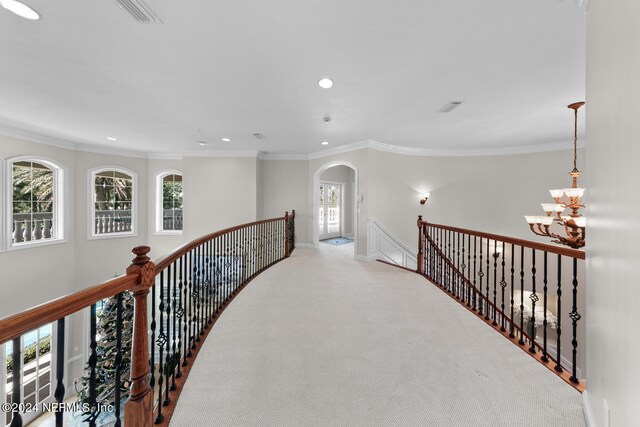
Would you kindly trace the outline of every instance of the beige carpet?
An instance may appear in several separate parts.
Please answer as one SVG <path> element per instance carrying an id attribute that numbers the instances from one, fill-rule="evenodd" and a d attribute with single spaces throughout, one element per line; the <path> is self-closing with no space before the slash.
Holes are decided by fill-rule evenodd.
<path id="1" fill-rule="evenodd" d="M 504 426 L 568 427 L 585 425 L 580 394 L 418 275 L 378 263 L 364 263 L 353 261 L 353 245 L 338 246 L 322 245 L 319 250 L 298 248 L 291 257 L 263 273 L 237 297 L 214 327 L 196 361 L 177 405 L 171 426 Z"/>

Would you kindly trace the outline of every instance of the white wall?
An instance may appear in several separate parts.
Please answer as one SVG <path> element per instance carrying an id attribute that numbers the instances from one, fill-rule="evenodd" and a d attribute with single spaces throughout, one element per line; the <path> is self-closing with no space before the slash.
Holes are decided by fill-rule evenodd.
<path id="1" fill-rule="evenodd" d="M 89 286 L 98 284 L 118 274 L 122 274 L 133 257 L 130 251 L 133 247 L 147 242 L 146 218 L 147 214 L 147 164 L 146 160 L 82 152 L 45 145 L 8 137 L 0 136 L 0 159 L 6 160 L 16 156 L 27 155 L 46 158 L 65 168 L 66 195 L 65 216 L 66 231 L 64 242 L 0 252 L 0 286 L 3 296 L 0 300 L 0 318 L 11 315 Z M 94 167 L 107 165 L 124 167 L 134 171 L 138 176 L 138 236 L 87 241 L 88 203 L 88 170 Z M 71 386 L 73 378 L 80 377 L 86 363 L 84 335 L 85 331 L 84 314 L 80 312 L 67 321 L 68 346 L 66 350 L 69 359 L 73 360 L 66 368 L 67 387 Z M 4 197 L 0 203 L 3 209 L 1 214 L 2 224 L 6 220 L 4 208 L 6 201 Z M 5 193 L 6 176 L 4 169 L 0 182 Z"/>
<path id="2" fill-rule="evenodd" d="M 589 241 L 587 249 L 587 360 L 589 368 L 588 397 L 597 427 L 638 425 L 640 394 L 640 341 L 638 337 L 640 325 L 640 291 L 637 266 L 640 256 L 640 228 L 639 224 L 640 198 L 637 187 L 640 182 L 640 169 L 637 164 L 640 157 L 640 128 L 638 122 L 640 115 L 640 26 L 638 22 L 640 2 L 628 0 L 591 0 L 587 22 L 587 160 L 589 209 L 588 213 Z M 610 410 L 610 423 L 606 424 L 605 400 Z"/>
<path id="3" fill-rule="evenodd" d="M 149 190 L 147 176 L 147 161 L 143 159 L 92 153 L 77 151 L 76 156 L 76 172 L 74 177 L 76 192 L 76 210 L 75 232 L 77 237 L 75 241 L 77 267 L 75 272 L 76 288 L 81 289 L 90 285 L 96 285 L 117 275 L 123 274 L 133 258 L 131 249 L 137 246 L 148 244 L 148 230 L 147 223 L 148 213 L 146 196 Z M 88 221 L 89 217 L 88 202 L 88 188 L 89 176 L 87 171 L 100 166 L 114 166 L 129 169 L 137 174 L 137 236 L 88 240 Z"/>
<path id="4" fill-rule="evenodd" d="M 74 225 L 77 214 L 76 209 L 67 209 L 66 242 L 46 246 L 30 247 L 12 251 L 0 252 L 0 288 L 3 296 L 0 300 L 0 318 L 48 301 L 58 296 L 72 292 L 75 288 L 75 250 L 76 230 Z M 43 156 L 58 164 L 66 169 L 67 181 L 68 206 L 73 207 L 76 202 L 76 182 L 72 178 L 76 171 L 75 153 L 71 151 L 12 138 L 0 136 L 0 159 L 4 160 L 23 155 Z M 0 216 L 4 230 L 6 202 L 5 198 L 6 177 L 5 164 L 0 178 L 2 199 L 0 203 L 2 210 Z"/>
<path id="5" fill-rule="evenodd" d="M 259 219 L 264 219 L 283 216 L 286 211 L 296 210 L 296 243 L 309 243 L 311 239 L 308 234 L 309 230 L 307 226 L 309 212 L 307 207 L 308 201 L 308 162 L 304 160 L 260 160 L 261 165 L 258 183 L 258 192 L 263 200 L 259 208 Z"/>
<path id="6" fill-rule="evenodd" d="M 257 212 L 257 158 L 203 157 L 188 157 L 183 159 L 184 173 L 183 191 L 186 196 L 183 201 L 184 211 L 184 221 L 183 240 L 187 242 L 206 234 L 232 226 L 256 220 Z"/>
<path id="7" fill-rule="evenodd" d="M 369 156 L 368 209 L 369 217 L 379 221 L 407 246 L 417 251 L 417 231 L 416 222 L 418 215 L 431 222 L 549 243 L 549 239 L 536 237 L 530 230 L 523 215 L 544 215 L 540 203 L 552 203 L 548 189 L 563 188 L 572 185 L 568 173 L 572 168 L 572 150 L 516 155 L 465 157 L 434 157 L 410 156 L 370 150 Z M 567 109 L 567 145 L 571 147 L 572 116 Z M 419 201 L 425 191 L 430 192 L 430 197 L 426 205 L 420 205 Z M 578 155 L 578 168 L 582 167 L 583 154 L 581 149 Z"/>

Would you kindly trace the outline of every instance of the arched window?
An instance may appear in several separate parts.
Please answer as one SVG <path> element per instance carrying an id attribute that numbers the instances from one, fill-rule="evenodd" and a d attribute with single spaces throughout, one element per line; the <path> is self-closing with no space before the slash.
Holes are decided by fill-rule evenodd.
<path id="1" fill-rule="evenodd" d="M 183 195 L 182 174 L 178 171 L 173 170 L 161 172 L 157 175 L 156 182 L 156 232 L 160 233 L 179 234 L 183 228 Z"/>
<path id="2" fill-rule="evenodd" d="M 12 159 L 8 163 L 8 172 L 10 179 L 7 180 L 8 188 L 8 210 L 7 239 L 9 249 L 64 240 L 63 213 L 63 186 L 64 173 L 61 167 L 50 161 L 39 158 L 21 157 Z"/>
<path id="3" fill-rule="evenodd" d="M 136 176 L 134 172 L 125 169 L 108 167 L 90 170 L 91 205 L 90 232 L 89 236 L 93 238 L 110 237 L 115 237 L 127 235 L 133 235 L 137 234 L 136 225 Z"/>

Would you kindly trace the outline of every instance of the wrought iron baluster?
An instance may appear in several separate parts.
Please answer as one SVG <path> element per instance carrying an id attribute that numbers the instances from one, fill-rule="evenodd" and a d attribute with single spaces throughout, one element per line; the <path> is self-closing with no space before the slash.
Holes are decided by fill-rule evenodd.
<path id="1" fill-rule="evenodd" d="M 21 413 L 20 415 L 22 380 L 22 373 L 23 369 L 22 364 L 22 348 L 21 337 L 13 338 L 12 359 L 12 397 L 11 402 L 12 418 L 10 427 L 22 427 L 23 423 Z"/>
<path id="2" fill-rule="evenodd" d="M 577 258 L 573 258 L 573 278 L 572 283 L 573 287 L 572 294 L 572 310 L 569 315 L 572 321 L 572 374 L 569 380 L 574 383 L 578 383 L 579 381 L 577 377 L 577 349 L 578 345 L 577 338 L 577 322 L 580 320 L 581 316 L 577 311 L 577 288 L 578 284 L 577 273 Z"/>
<path id="3" fill-rule="evenodd" d="M 90 306 L 90 355 L 88 363 L 89 367 L 89 389 L 88 393 L 89 401 L 89 407 L 90 407 L 88 416 L 84 421 L 89 423 L 90 427 L 95 427 L 97 418 L 99 414 L 97 410 L 96 373 L 97 361 L 98 358 L 97 353 L 97 308 L 95 303 Z"/>
<path id="4" fill-rule="evenodd" d="M 494 260 L 493 265 L 493 308 L 492 312 L 493 318 L 492 325 L 495 326 L 497 325 L 496 317 L 497 297 L 497 262 L 499 255 L 497 251 L 497 242 L 498 241 L 494 240 L 493 257 Z"/>
<path id="5" fill-rule="evenodd" d="M 181 257 L 174 263 L 176 268 L 178 276 L 177 287 L 177 308 L 174 313 L 174 343 L 175 345 L 173 350 L 176 358 L 176 372 L 173 381 L 171 390 L 176 390 L 175 378 L 180 378 L 182 375 L 181 369 L 182 347 L 181 348 L 182 340 L 182 320 L 184 312 L 183 303 L 183 258 Z M 176 334 L 177 330 L 177 340 L 175 340 Z M 174 286 L 175 291 L 176 286 Z"/>
<path id="6" fill-rule="evenodd" d="M 556 331 L 557 337 L 556 366 L 553 368 L 558 372 L 563 372 L 563 369 L 561 365 L 561 313 L 562 315 L 561 306 L 561 300 L 562 292 L 561 288 L 562 266 L 562 258 L 560 254 L 558 254 L 557 259 L 557 322 L 557 329 Z"/>
<path id="7" fill-rule="evenodd" d="M 446 243 L 444 239 L 444 230 L 439 229 L 441 242 L 438 246 L 439 250 L 438 256 L 439 264 L 438 262 L 439 270 L 439 283 L 441 287 L 445 287 L 444 272 L 445 274 L 444 265 L 444 251 L 446 247 Z"/>
<path id="8" fill-rule="evenodd" d="M 452 281 L 451 262 L 452 258 L 451 251 L 452 251 L 451 244 L 452 237 L 451 236 L 451 231 L 446 231 L 447 248 L 447 252 L 446 252 L 448 263 L 445 263 L 447 276 L 446 280 L 447 284 L 447 289 L 449 293 L 453 293 L 452 290 L 453 286 Z"/>
<path id="9" fill-rule="evenodd" d="M 65 392 L 64 379 L 64 367 L 66 363 L 65 354 L 65 347 L 66 343 L 65 338 L 65 318 L 62 318 L 57 321 L 57 340 L 56 363 L 56 377 L 57 383 L 54 396 L 58 405 L 55 416 L 56 422 L 56 427 L 63 427 L 63 412 L 62 403 L 64 399 Z"/>
<path id="10" fill-rule="evenodd" d="M 214 295 L 215 303 L 215 316 L 217 317 L 220 309 L 222 292 L 221 287 L 222 283 L 221 278 L 221 267 L 220 260 L 221 248 L 220 237 L 216 238 L 214 243 L 215 251 L 214 263 L 215 265 L 215 297 Z"/>
<path id="11" fill-rule="evenodd" d="M 120 411 L 120 405 L 122 384 L 121 380 L 122 370 L 122 360 L 123 356 L 122 351 L 122 327 L 123 295 L 124 294 L 120 293 L 116 295 L 116 346 L 114 392 L 114 414 L 116 418 L 115 427 L 119 427 L 122 425 Z"/>
<path id="12" fill-rule="evenodd" d="M 465 267 L 466 269 L 465 260 L 465 237 L 463 234 L 461 238 L 462 244 L 462 260 L 459 266 L 460 271 L 462 276 L 460 280 L 461 286 L 461 302 L 464 304 L 466 300 L 466 284 Z M 458 235 L 460 240 L 460 232 Z"/>
<path id="13" fill-rule="evenodd" d="M 193 350 L 197 347 L 196 343 L 201 341 L 200 337 L 202 332 L 201 329 L 202 324 L 201 321 L 201 307 L 202 285 L 202 265 L 201 246 L 197 246 L 194 250 L 195 251 L 194 274 L 195 277 L 193 298 L 195 303 L 195 309 L 193 321 L 194 323 L 194 341 L 192 347 Z"/>
<path id="14" fill-rule="evenodd" d="M 214 307 L 213 298 L 214 293 L 213 278 L 213 267 L 214 269 L 213 260 L 213 242 L 209 241 L 207 245 L 207 253 L 208 267 L 207 271 L 208 277 L 208 293 L 207 323 L 210 324 L 213 322 L 213 305 Z"/>
<path id="15" fill-rule="evenodd" d="M 459 301 L 461 299 L 460 292 L 460 248 L 459 233 L 454 232 L 453 237 L 454 235 L 454 254 L 453 252 L 455 258 L 453 264 L 452 270 L 454 275 L 454 290 L 455 288 L 454 294 Z"/>
<path id="16" fill-rule="evenodd" d="M 532 249 L 532 292 L 529 297 L 532 303 L 532 308 L 531 306 L 532 313 L 530 321 L 532 326 L 531 333 L 530 342 L 530 346 L 529 350 L 532 354 L 536 352 L 535 343 L 536 334 L 535 317 L 535 307 L 536 303 L 539 299 L 536 293 L 536 264 L 535 249 Z"/>
<path id="17" fill-rule="evenodd" d="M 165 377 L 165 399 L 163 402 L 163 406 L 168 406 L 171 401 L 169 394 L 171 378 L 175 370 L 174 361 L 174 354 L 171 349 L 172 337 L 171 331 L 172 321 L 172 306 L 171 302 L 172 292 L 172 276 L 173 278 L 172 264 L 170 264 L 167 269 L 166 280 L 167 288 L 165 296 L 166 296 L 166 351 L 165 368 L 166 372 Z"/>
<path id="18" fill-rule="evenodd" d="M 467 266 L 470 270 L 471 266 L 471 234 L 467 235 L 468 239 L 467 244 L 468 249 L 467 256 Z M 470 307 L 471 305 L 471 291 L 472 293 L 470 280 L 471 279 L 470 274 L 467 272 L 469 275 L 467 283 L 467 306 Z"/>
<path id="19" fill-rule="evenodd" d="M 505 289 L 507 285 L 505 278 L 505 259 L 506 247 L 505 242 L 502 242 L 502 249 L 501 256 L 502 254 L 501 267 L 501 279 L 500 283 L 501 291 L 501 330 L 502 332 L 506 331 L 505 306 Z"/>
<path id="20" fill-rule="evenodd" d="M 159 283 L 157 281 L 153 288 L 159 286 L 159 303 L 158 307 L 159 325 L 159 332 L 156 340 L 156 344 L 158 348 L 159 355 L 158 360 L 158 402 L 156 406 L 157 416 L 154 423 L 158 424 L 164 420 L 164 416 L 162 413 L 163 399 L 162 401 L 163 393 L 163 385 L 164 363 L 163 357 L 164 355 L 164 346 L 166 343 L 166 336 L 164 333 L 164 309 L 165 305 L 164 300 L 164 283 L 165 285 L 164 277 L 165 273 L 164 270 L 160 272 Z M 153 353 L 155 353 L 155 347 L 152 347 L 152 360 L 154 358 Z M 155 369 L 155 367 L 152 362 L 152 369 Z"/>
<path id="21" fill-rule="evenodd" d="M 547 328 L 548 324 L 547 315 L 547 309 L 548 303 L 547 299 L 548 293 L 548 280 L 547 276 L 548 264 L 548 255 L 545 250 L 543 257 L 543 285 L 544 283 L 543 292 L 543 308 L 544 312 L 543 323 L 543 354 L 541 358 L 542 361 L 547 362 L 549 361 L 547 351 Z"/>
<path id="22" fill-rule="evenodd" d="M 515 338 L 514 330 L 515 332 L 514 323 L 514 276 L 515 270 L 514 266 L 515 262 L 515 246 L 512 242 L 511 247 L 511 270 L 510 268 L 511 276 L 511 281 L 510 304 L 510 332 L 509 336 L 512 338 Z"/>
<path id="23" fill-rule="evenodd" d="M 187 347 L 185 351 L 188 358 L 191 358 L 193 354 L 192 349 L 195 348 L 194 333 L 193 323 L 194 309 L 193 293 L 194 289 L 193 264 L 194 263 L 193 254 L 193 250 L 191 250 L 186 254 L 187 258 L 187 262 L 186 269 L 188 273 L 188 308 L 185 320 L 188 325 L 188 333 L 185 339 Z"/>
<path id="24" fill-rule="evenodd" d="M 485 314 L 485 321 L 490 319 L 490 262 L 490 239 L 487 239 L 486 250 L 486 291 Z"/>
<path id="25" fill-rule="evenodd" d="M 477 309 L 477 288 L 476 284 L 477 284 L 476 280 L 477 274 L 477 238 L 478 237 L 474 236 L 473 260 L 473 310 L 476 311 Z"/>
<path id="26" fill-rule="evenodd" d="M 483 278 L 484 274 L 483 269 L 483 239 L 481 236 L 479 246 L 480 250 L 479 261 L 479 273 L 478 271 L 479 282 L 478 311 L 481 316 L 483 313 Z"/>
<path id="27" fill-rule="evenodd" d="M 440 285 L 440 279 L 439 275 L 440 261 L 439 257 L 437 255 L 437 249 L 436 251 L 437 263 L 434 267 L 435 271 L 435 275 L 434 277 L 436 284 Z M 436 248 L 440 249 L 440 238 L 441 230 L 436 228 L 435 233 L 435 243 Z"/>
<path id="28" fill-rule="evenodd" d="M 521 263 L 520 268 L 520 276 L 521 280 L 520 293 L 520 336 L 519 345 L 525 345 L 524 338 L 524 330 L 525 332 L 524 325 L 524 275 L 525 277 L 524 268 L 524 246 L 521 246 L 521 250 L 520 259 Z"/>
<path id="29" fill-rule="evenodd" d="M 226 291 L 225 292 L 225 305 L 227 305 L 230 297 L 231 297 L 231 283 L 230 276 L 231 278 L 230 265 L 230 256 L 231 252 L 230 250 L 231 240 L 228 234 L 225 237 L 225 256 L 224 260 L 225 276 L 224 274 Z"/>

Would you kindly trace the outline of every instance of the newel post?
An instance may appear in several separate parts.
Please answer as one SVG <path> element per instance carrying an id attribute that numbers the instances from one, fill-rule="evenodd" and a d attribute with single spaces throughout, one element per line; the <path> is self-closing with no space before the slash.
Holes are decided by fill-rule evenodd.
<path id="1" fill-rule="evenodd" d="M 131 251 L 136 255 L 131 264 L 126 270 L 127 274 L 138 274 L 138 283 L 132 290 L 134 298 L 134 314 L 133 337 L 131 356 L 131 379 L 130 396 L 125 405 L 125 426 L 153 426 L 153 394 L 149 385 L 149 353 L 147 313 L 147 295 L 155 280 L 155 265 L 147 255 L 151 248 L 147 246 L 138 246 Z"/>
<path id="2" fill-rule="evenodd" d="M 417 273 L 423 274 L 424 266 L 424 259 L 423 236 L 423 226 L 422 215 L 418 216 L 417 224 L 419 232 L 418 235 L 419 236 L 418 241 L 417 268 Z"/>
<path id="3" fill-rule="evenodd" d="M 285 218 L 285 257 L 289 257 L 290 256 L 289 235 L 289 214 L 286 210 L 284 220 Z"/>

